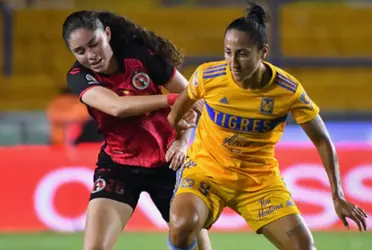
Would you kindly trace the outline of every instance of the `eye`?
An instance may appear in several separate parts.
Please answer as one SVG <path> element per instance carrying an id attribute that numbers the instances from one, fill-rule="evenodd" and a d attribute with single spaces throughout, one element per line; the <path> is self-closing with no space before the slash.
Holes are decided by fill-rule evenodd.
<path id="1" fill-rule="evenodd" d="M 242 50 L 238 52 L 238 56 L 241 57 L 247 58 L 250 57 L 251 53 L 251 51 L 246 50 Z"/>
<path id="2" fill-rule="evenodd" d="M 85 50 L 83 49 L 79 49 L 74 52 L 79 55 L 84 55 L 85 54 Z"/>
<path id="3" fill-rule="evenodd" d="M 98 42 L 95 43 L 88 46 L 91 48 L 93 48 L 97 46 L 98 44 Z"/>

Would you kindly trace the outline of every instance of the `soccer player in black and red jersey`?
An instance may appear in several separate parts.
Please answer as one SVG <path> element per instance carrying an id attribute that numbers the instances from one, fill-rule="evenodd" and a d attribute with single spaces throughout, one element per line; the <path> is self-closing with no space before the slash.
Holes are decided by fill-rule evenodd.
<path id="1" fill-rule="evenodd" d="M 162 95 L 160 85 L 173 93 L 178 93 L 185 89 L 188 82 L 175 68 L 182 63 L 183 57 L 171 42 L 144 29 L 127 19 L 110 12 L 78 11 L 68 16 L 63 25 L 63 39 L 77 60 L 67 74 L 67 79 L 70 89 L 79 96 L 82 102 L 87 105 L 90 114 L 98 123 L 99 129 L 105 138 L 105 142 L 99 155 L 94 177 L 94 185 L 88 207 L 84 241 L 84 250 L 112 249 L 118 237 L 130 218 L 137 204 L 141 192 L 148 192 L 165 220 L 169 222 L 169 207 L 176 181 L 176 175 L 173 170 L 183 163 L 188 142 L 191 132 L 190 128 L 177 135 L 168 122 L 167 117 L 170 111 L 170 107 L 175 101 L 177 94 Z M 201 231 L 199 237 L 199 249 L 211 249 L 207 231 Z M 193 126 L 191 113 L 186 120 Z"/>

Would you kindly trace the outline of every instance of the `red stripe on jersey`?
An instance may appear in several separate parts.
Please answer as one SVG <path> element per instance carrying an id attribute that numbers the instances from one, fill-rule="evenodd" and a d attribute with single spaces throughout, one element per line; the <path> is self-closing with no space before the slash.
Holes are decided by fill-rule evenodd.
<path id="1" fill-rule="evenodd" d="M 80 68 L 75 68 L 71 70 L 69 74 L 72 75 L 74 75 L 80 73 Z"/>

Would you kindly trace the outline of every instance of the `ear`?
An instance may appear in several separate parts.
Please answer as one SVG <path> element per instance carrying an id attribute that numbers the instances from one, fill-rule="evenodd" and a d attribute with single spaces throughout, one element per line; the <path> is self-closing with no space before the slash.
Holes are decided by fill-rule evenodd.
<path id="1" fill-rule="evenodd" d="M 105 30 L 105 34 L 107 37 L 109 43 L 111 39 L 111 31 L 110 27 L 106 27 Z"/>
<path id="2" fill-rule="evenodd" d="M 269 49 L 269 45 L 267 44 L 265 44 L 261 51 L 262 51 L 261 55 L 261 59 L 264 60 L 265 60 L 268 54 Z"/>

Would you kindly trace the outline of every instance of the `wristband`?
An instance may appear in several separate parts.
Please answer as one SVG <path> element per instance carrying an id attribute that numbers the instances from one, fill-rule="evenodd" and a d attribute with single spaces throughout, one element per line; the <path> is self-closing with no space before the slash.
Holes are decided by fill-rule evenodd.
<path id="1" fill-rule="evenodd" d="M 174 105 L 174 104 L 179 96 L 179 94 L 168 94 L 167 97 L 168 105 L 170 106 Z"/>

